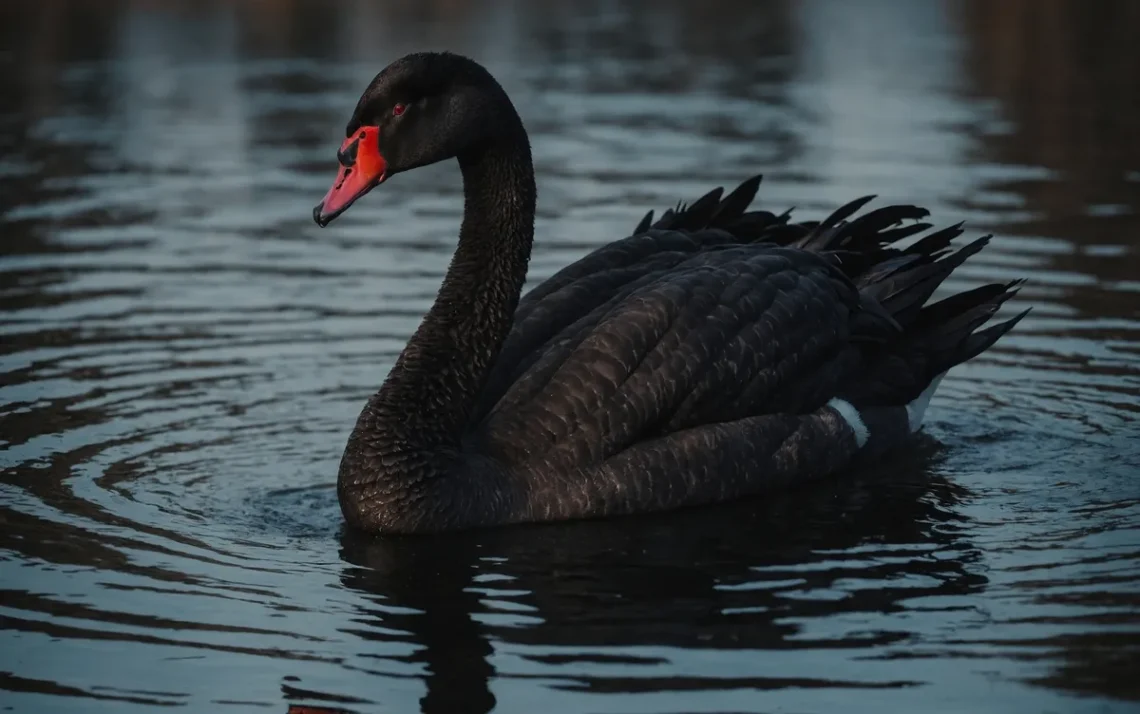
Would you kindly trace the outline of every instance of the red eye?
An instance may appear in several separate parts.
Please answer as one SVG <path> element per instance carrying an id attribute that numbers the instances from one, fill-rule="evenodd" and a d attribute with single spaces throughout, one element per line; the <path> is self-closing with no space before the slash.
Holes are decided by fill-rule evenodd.
<path id="1" fill-rule="evenodd" d="M 406 105 L 398 103 L 394 105 L 393 110 L 393 115 L 398 116 L 402 115 L 406 109 Z"/>

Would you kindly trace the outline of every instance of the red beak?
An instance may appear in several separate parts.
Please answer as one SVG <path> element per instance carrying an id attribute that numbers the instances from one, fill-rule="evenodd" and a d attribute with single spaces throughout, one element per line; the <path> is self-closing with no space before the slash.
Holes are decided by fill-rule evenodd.
<path id="1" fill-rule="evenodd" d="M 314 219 L 322 228 L 346 210 L 359 198 L 386 179 L 387 163 L 379 151 L 379 127 L 367 126 L 358 130 L 343 142 L 337 155 L 340 166 L 336 180 L 321 202 L 313 210 Z"/>

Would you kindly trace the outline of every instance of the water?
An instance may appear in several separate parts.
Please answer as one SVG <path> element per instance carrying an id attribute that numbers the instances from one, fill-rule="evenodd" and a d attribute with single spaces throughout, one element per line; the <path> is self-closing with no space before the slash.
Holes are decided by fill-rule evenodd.
<path id="1" fill-rule="evenodd" d="M 0 311 L 0 710 L 39 712 L 128 712 L 168 706 L 219 712 L 286 711 L 292 704 L 355 712 L 1012 712 L 1136 711 L 1140 662 L 1140 82 L 1136 3 L 1009 2 L 524 2 L 70 2 L 43 0 L 0 8 Z M 383 64 L 411 49 L 446 47 L 482 58 L 504 82 L 531 128 L 541 196 L 533 279 L 630 230 L 644 212 L 765 171 L 762 205 L 815 216 L 866 192 L 932 207 L 938 221 L 1000 236 L 949 287 L 1027 276 L 1031 281 L 1009 310 L 1036 309 L 997 349 L 951 374 L 931 406 L 929 431 L 941 445 L 808 492 L 657 517 L 521 528 L 443 538 L 370 540 L 343 533 L 332 483 L 348 429 L 433 298 L 454 243 L 461 207 L 458 171 L 448 164 L 398 177 L 322 232 L 309 215 L 334 176 L 333 154 L 359 91 Z"/>

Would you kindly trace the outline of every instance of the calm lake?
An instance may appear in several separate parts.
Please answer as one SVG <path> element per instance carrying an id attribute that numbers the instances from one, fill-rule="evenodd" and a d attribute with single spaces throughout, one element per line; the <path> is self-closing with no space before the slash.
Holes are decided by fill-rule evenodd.
<path id="1" fill-rule="evenodd" d="M 0 6 L 0 712 L 137 712 L 177 707 L 196 712 L 656 713 L 1109 712 L 1140 710 L 1140 29 L 1140 3 L 1048 0 L 700 0 L 404 0 L 381 3 L 310 0 L 35 1 Z M 345 122 L 366 82 L 391 59 L 418 49 L 450 49 L 482 60 L 508 89 L 532 134 L 540 207 L 531 281 L 632 230 L 642 215 L 764 171 L 760 207 L 816 219 L 857 195 L 929 206 L 938 225 L 967 220 L 970 236 L 995 232 L 993 245 L 955 274 L 947 290 L 1027 276 L 1031 280 L 1002 315 L 1033 306 L 1033 313 L 990 353 L 950 373 L 928 413 L 929 442 L 915 453 L 807 491 L 653 517 L 505 529 L 438 538 L 370 539 L 344 532 L 333 486 L 342 449 L 357 415 L 432 301 L 455 243 L 463 201 L 454 162 L 398 176 L 323 231 L 310 215 L 332 180 Z"/>

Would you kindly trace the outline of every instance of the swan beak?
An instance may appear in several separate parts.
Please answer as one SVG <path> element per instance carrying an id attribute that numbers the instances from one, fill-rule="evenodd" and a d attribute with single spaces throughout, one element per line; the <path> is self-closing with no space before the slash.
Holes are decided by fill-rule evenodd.
<path id="1" fill-rule="evenodd" d="M 367 126 L 356 131 L 343 142 L 337 155 L 340 166 L 336 180 L 323 199 L 313 210 L 313 217 L 317 224 L 323 227 L 350 207 L 355 201 L 386 179 L 387 163 L 379 151 L 379 127 Z"/>

